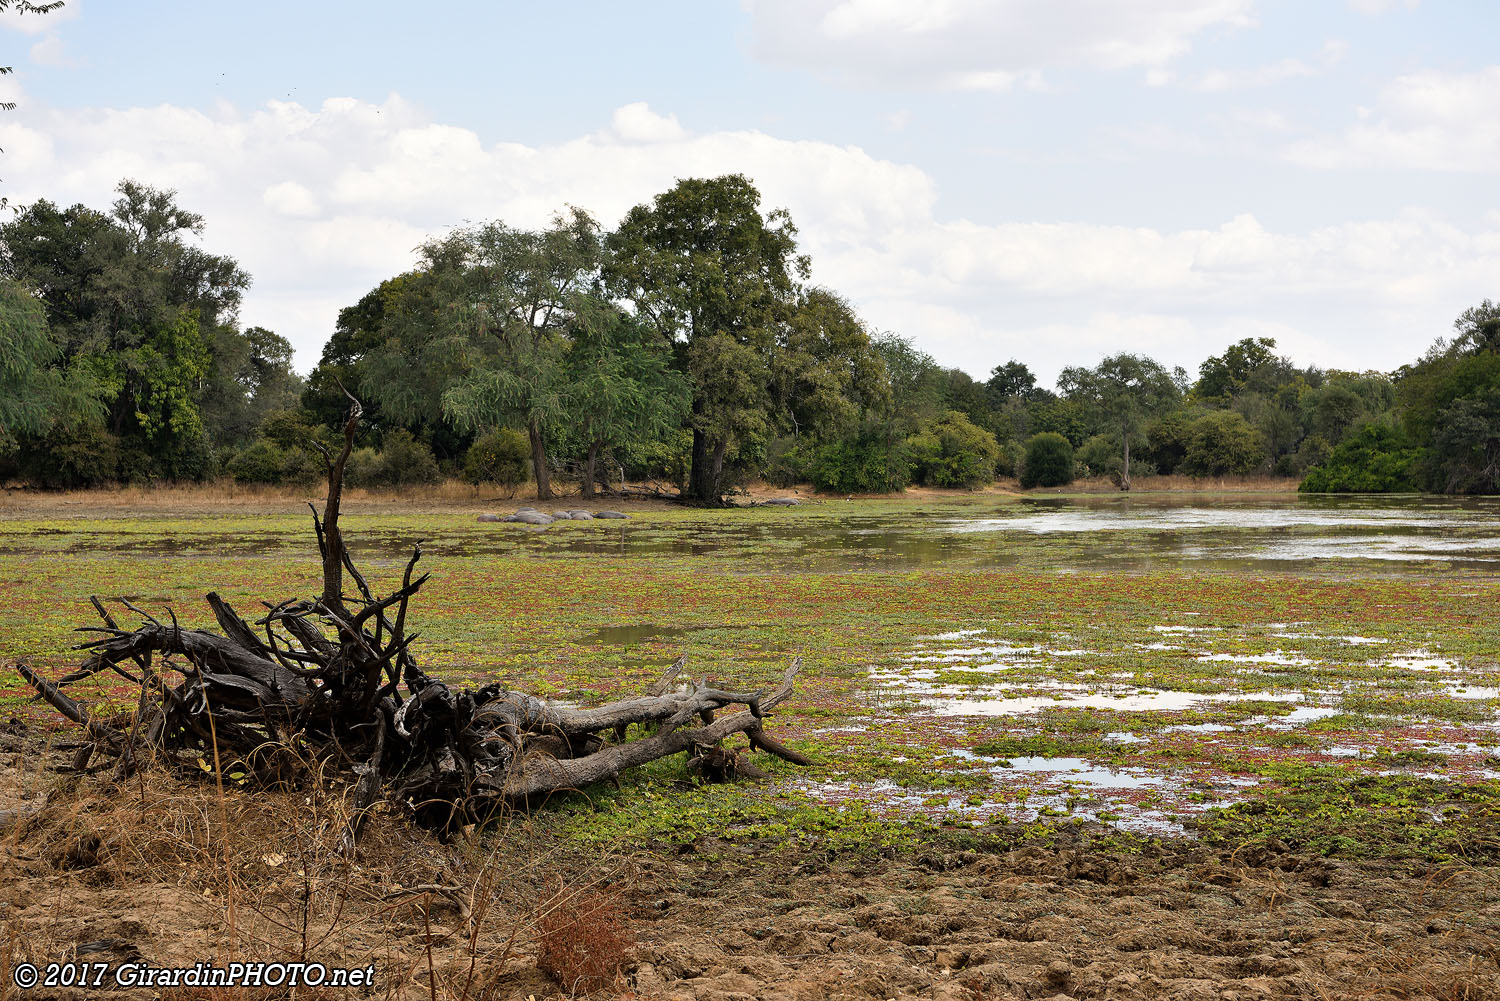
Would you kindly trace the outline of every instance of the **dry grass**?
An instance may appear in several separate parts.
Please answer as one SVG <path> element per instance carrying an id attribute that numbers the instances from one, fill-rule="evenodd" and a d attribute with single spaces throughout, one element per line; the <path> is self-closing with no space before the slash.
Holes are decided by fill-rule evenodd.
<path id="1" fill-rule="evenodd" d="M 48 492 L 17 489 L 0 490 L 0 516 L 22 517 L 67 514 L 234 512 L 244 514 L 303 512 L 308 501 L 322 498 L 322 485 L 294 487 L 238 484 L 228 478 L 204 484 L 137 485 L 87 490 Z M 367 512 L 475 512 L 506 510 L 537 498 L 532 484 L 513 491 L 450 479 L 434 485 L 394 489 L 349 488 L 344 497 Z M 1151 476 L 1135 478 L 1132 493 L 1215 493 L 1276 495 L 1295 494 L 1299 482 L 1296 478 Z M 1004 496 L 1120 492 L 1107 477 L 1078 480 L 1061 488 L 1023 491 L 1014 479 L 1005 478 L 975 490 L 911 487 L 899 494 L 860 495 L 862 499 L 906 500 L 914 502 L 981 495 Z M 782 496 L 823 497 L 808 483 L 785 489 L 758 482 L 743 487 L 739 494 L 753 501 Z M 605 496 L 587 502 L 630 511 L 663 509 L 668 503 L 657 499 Z M 555 481 L 556 504 L 578 499 L 577 484 Z"/>
<path id="2" fill-rule="evenodd" d="M 349 807 L 349 787 L 310 761 L 297 781 L 281 791 L 218 789 L 210 778 L 181 779 L 157 770 L 142 771 L 119 788 L 96 776 L 51 776 L 41 806 L 0 838 L 0 859 L 22 908 L 0 906 L 0 999 L 20 998 L 9 977 L 16 962 L 148 959 L 155 965 L 262 961 L 320 962 L 330 969 L 376 967 L 376 997 L 471 1001 L 549 991 L 548 981 L 530 960 L 539 920 L 554 912 L 535 907 L 535 887 L 545 882 L 539 873 L 563 870 L 553 847 L 539 846 L 526 817 L 507 818 L 491 833 L 444 844 L 386 811 L 372 814 L 353 858 L 338 850 Z M 251 1001 L 288 994 L 237 988 L 180 988 L 169 995 L 177 1000 Z M 609 863 L 596 859 L 567 871 L 598 875 Z M 11 768 L 0 773 L 0 784 L 11 785 L 20 776 Z M 326 995 L 298 988 L 295 997 L 315 999 Z"/>
<path id="3" fill-rule="evenodd" d="M 628 951 L 634 943 L 634 936 L 618 894 L 588 886 L 580 887 L 559 878 L 558 887 L 541 905 L 535 931 L 538 968 L 550 976 L 569 994 L 595 992 L 616 985 L 621 976 Z"/>

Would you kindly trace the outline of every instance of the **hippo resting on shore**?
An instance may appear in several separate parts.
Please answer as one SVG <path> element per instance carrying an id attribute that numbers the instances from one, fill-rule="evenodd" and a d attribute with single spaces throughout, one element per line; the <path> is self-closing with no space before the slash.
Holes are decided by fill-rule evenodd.
<path id="1" fill-rule="evenodd" d="M 761 503 L 765 506 L 795 506 L 801 504 L 800 499 L 792 497 L 782 497 L 778 498 L 767 499 Z"/>
<path id="2" fill-rule="evenodd" d="M 522 509 L 502 520 L 509 522 L 518 522 L 527 524 L 544 526 L 552 523 L 554 519 L 550 516 L 534 509 Z"/>
<path id="3" fill-rule="evenodd" d="M 599 519 L 627 519 L 628 515 L 612 510 L 603 510 L 594 512 L 593 517 Z"/>
<path id="4" fill-rule="evenodd" d="M 569 520 L 574 516 L 571 512 L 564 510 L 555 510 L 550 513 L 552 518 L 555 520 Z"/>
<path id="5" fill-rule="evenodd" d="M 485 513 L 478 515 L 477 522 L 497 522 L 501 521 L 501 517 L 499 515 L 491 513 Z"/>
<path id="6" fill-rule="evenodd" d="M 584 510 L 572 510 L 566 513 L 574 520 L 592 520 L 596 517 L 591 512 Z"/>

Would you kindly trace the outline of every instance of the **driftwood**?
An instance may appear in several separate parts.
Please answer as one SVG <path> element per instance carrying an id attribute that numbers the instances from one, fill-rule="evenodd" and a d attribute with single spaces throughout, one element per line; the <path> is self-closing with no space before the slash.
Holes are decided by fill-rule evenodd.
<path id="1" fill-rule="evenodd" d="M 727 692 L 703 682 L 676 684 L 683 658 L 645 695 L 590 709 L 564 708 L 498 685 L 456 690 L 423 670 L 416 660 L 408 617 L 412 600 L 429 576 L 416 573 L 422 547 L 414 547 L 398 589 L 378 598 L 349 555 L 339 523 L 343 471 L 353 446 L 361 408 L 353 402 L 339 455 L 325 454 L 329 484 L 324 512 L 312 511 L 323 571 L 322 596 L 271 603 L 252 624 L 214 592 L 206 598 L 222 633 L 181 628 L 173 617 L 166 623 L 124 601 L 145 623 L 133 630 L 122 629 L 98 598 L 93 603 L 104 625 L 83 629 L 96 637 L 78 647 L 90 653 L 80 668 L 53 682 L 20 663 L 15 669 L 57 712 L 84 731 L 75 767 L 83 769 L 94 754 L 113 759 L 117 779 L 153 759 L 194 772 L 242 773 L 250 782 L 283 782 L 289 764 L 311 752 L 355 779 L 354 814 L 345 842 L 351 848 L 366 810 L 381 798 L 408 809 L 421 824 L 441 830 L 487 820 L 503 808 L 613 778 L 628 768 L 681 752 L 696 773 L 716 780 L 757 773 L 721 742 L 742 732 L 752 747 L 802 765 L 808 761 L 764 731 L 764 715 L 790 695 L 800 662 L 793 660 L 777 686 L 768 692 Z M 136 712 L 121 720 L 99 721 L 63 689 L 102 671 L 114 671 L 141 689 Z M 346 573 L 358 593 L 345 594 Z"/>

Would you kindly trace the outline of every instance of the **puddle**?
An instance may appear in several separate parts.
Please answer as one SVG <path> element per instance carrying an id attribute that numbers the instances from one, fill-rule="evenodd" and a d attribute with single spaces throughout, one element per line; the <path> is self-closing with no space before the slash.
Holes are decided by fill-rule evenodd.
<path id="1" fill-rule="evenodd" d="M 1316 662 L 1307 658 L 1286 653 L 1280 650 L 1256 654 L 1205 653 L 1194 658 L 1201 662 L 1222 662 L 1242 664 L 1273 664 L 1281 666 L 1311 666 Z"/>
<path id="2" fill-rule="evenodd" d="M 1468 686 L 1461 684 L 1452 684 L 1444 687 L 1445 693 L 1453 697 L 1463 699 L 1500 699 L 1500 687 L 1474 686 Z"/>
<path id="3" fill-rule="evenodd" d="M 946 689 L 919 693 L 920 702 L 933 714 L 939 716 L 999 716 L 1028 713 L 1047 708 L 1084 708 L 1120 711 L 1180 711 L 1208 702 L 1224 702 L 1258 700 L 1275 701 L 1299 701 L 1303 696 L 1299 693 L 1199 693 L 1158 690 L 1146 690 L 1117 694 L 1059 687 L 1054 695 L 989 698 L 975 697 L 972 692 Z"/>
<path id="4" fill-rule="evenodd" d="M 1142 774 L 1134 770 L 1114 769 L 1096 765 L 1086 759 L 1073 757 L 1018 757 L 1009 759 L 1008 772 L 1035 772 L 1066 773 L 1067 781 L 1081 782 L 1101 788 L 1135 788 L 1157 785 L 1163 781 L 1162 777 Z"/>

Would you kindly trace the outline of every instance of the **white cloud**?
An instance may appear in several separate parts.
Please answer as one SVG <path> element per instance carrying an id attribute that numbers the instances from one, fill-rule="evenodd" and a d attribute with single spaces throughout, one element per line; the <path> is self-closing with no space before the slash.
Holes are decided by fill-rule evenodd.
<path id="1" fill-rule="evenodd" d="M 1251 24 L 1251 0 L 1015 0 L 759 0 L 743 0 L 753 19 L 753 52 L 775 63 L 818 71 L 861 85 L 926 87 L 943 90 L 1007 91 L 1017 84 L 1040 87 L 1044 71 L 1079 67 L 1108 70 L 1160 67 L 1188 50 L 1196 36 L 1210 28 L 1234 28 Z"/>
<path id="2" fill-rule="evenodd" d="M 49 34 L 32 46 L 29 53 L 30 59 L 35 64 L 48 66 L 61 67 L 73 65 L 74 61 L 67 55 L 65 46 L 61 38 L 54 34 Z"/>
<path id="3" fill-rule="evenodd" d="M 304 185 L 291 181 L 285 181 L 267 188 L 262 194 L 262 201 L 265 206 L 279 215 L 291 217 L 312 217 L 319 214 L 319 205 L 314 195 Z"/>
<path id="4" fill-rule="evenodd" d="M 611 128 L 615 136 L 626 142 L 641 143 L 662 142 L 682 139 L 688 134 L 674 115 L 662 116 L 652 111 L 646 102 L 635 102 L 616 109 L 611 119 Z"/>
<path id="5" fill-rule="evenodd" d="M 1351 168 L 1397 168 L 1440 171 L 1491 172 L 1500 169 L 1500 64 L 1471 73 L 1448 73 L 1430 70 L 1399 77 L 1382 90 L 1376 109 L 1356 108 L 1356 122 L 1341 134 L 1318 137 L 1293 145 L 1287 156 L 1299 164 L 1326 169 Z"/>
<path id="6" fill-rule="evenodd" d="M 1299 232 L 1272 231 L 1247 212 L 1208 227 L 1174 230 L 1069 221 L 982 222 L 938 216 L 938 184 L 915 166 L 874 158 L 858 147 L 782 139 L 759 131 L 692 132 L 640 105 L 616 111 L 608 127 L 553 146 L 486 142 L 469 130 L 432 121 L 394 94 L 381 104 L 333 98 L 315 109 L 279 101 L 247 113 L 224 105 L 210 112 L 174 107 L 49 112 L 30 101 L 0 124 L 7 193 L 14 204 L 40 197 L 106 207 L 121 176 L 180 190 L 181 204 L 206 216 L 208 249 L 236 256 L 254 277 L 241 320 L 274 328 L 294 341 L 302 368 L 313 364 L 338 312 L 381 280 L 410 267 L 421 241 L 467 221 L 501 218 L 518 226 L 540 226 L 568 203 L 590 209 L 607 225 L 683 177 L 745 172 L 761 187 L 765 207 L 789 207 L 814 262 L 814 279 L 847 294 L 875 328 L 903 331 L 942 360 L 979 374 L 1014 356 L 1049 374 L 1064 364 L 1089 363 L 1108 350 L 1148 350 L 1167 363 L 1193 366 L 1243 331 L 1271 331 L 1305 363 L 1392 367 L 1413 359 L 1459 310 L 1490 294 L 1500 266 L 1500 213 L 1459 226 L 1417 211 Z"/>

